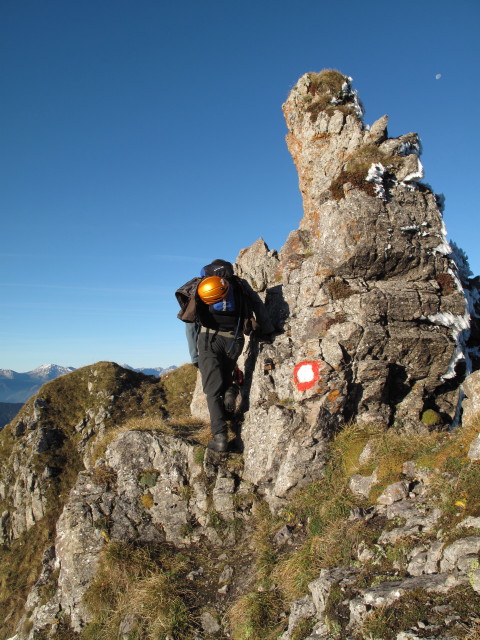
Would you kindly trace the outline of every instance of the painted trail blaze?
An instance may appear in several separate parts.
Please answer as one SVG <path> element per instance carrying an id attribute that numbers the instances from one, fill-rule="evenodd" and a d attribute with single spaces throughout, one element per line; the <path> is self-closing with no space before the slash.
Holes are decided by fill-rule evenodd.
<path id="1" fill-rule="evenodd" d="M 319 371 L 320 371 L 319 362 L 315 361 L 304 361 L 299 363 L 295 366 L 293 374 L 295 385 L 299 391 L 304 391 L 314 386 L 319 379 L 320 376 Z"/>

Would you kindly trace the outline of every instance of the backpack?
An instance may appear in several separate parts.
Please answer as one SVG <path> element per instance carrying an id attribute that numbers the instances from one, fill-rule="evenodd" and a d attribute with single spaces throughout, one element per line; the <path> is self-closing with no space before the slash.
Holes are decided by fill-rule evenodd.
<path id="1" fill-rule="evenodd" d="M 201 270 L 201 277 L 197 277 L 192 279 L 186 283 L 174 293 L 181 308 L 177 315 L 179 319 L 187 323 L 197 322 L 198 318 L 197 305 L 204 304 L 197 298 L 196 293 L 199 282 L 205 277 L 210 276 L 217 276 L 225 278 L 239 287 L 241 294 L 241 307 L 238 311 L 239 316 L 243 321 L 243 334 L 250 335 L 258 326 L 253 313 L 253 306 L 247 291 L 241 279 L 234 275 L 233 266 L 231 263 L 218 258 Z M 234 287 L 230 287 L 226 299 L 214 304 L 213 307 L 218 311 L 235 311 L 236 306 L 235 302 Z"/>
<path id="2" fill-rule="evenodd" d="M 196 293 L 198 285 L 202 278 L 198 277 L 195 277 L 176 290 L 175 295 L 180 306 L 180 310 L 177 315 L 177 318 L 187 323 L 191 323 L 196 321 Z"/>

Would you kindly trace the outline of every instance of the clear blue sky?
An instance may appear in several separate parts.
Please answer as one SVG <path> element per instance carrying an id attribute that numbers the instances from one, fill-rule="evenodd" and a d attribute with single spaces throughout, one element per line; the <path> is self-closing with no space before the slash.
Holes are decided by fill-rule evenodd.
<path id="1" fill-rule="evenodd" d="M 297 79 L 307 71 L 335 68 L 352 77 L 366 109 L 366 124 L 388 112 L 391 137 L 416 130 L 423 140 L 425 180 L 446 197 L 445 220 L 450 237 L 466 251 L 474 274 L 480 274 L 478 208 L 479 162 L 479 44 L 480 3 L 476 0 L 424 0 L 376 3 L 299 0 L 295 3 L 276 0 L 162 2 L 158 0 L 3 0 L 0 5 L 1 123 L 0 156 L 1 243 L 0 248 L 0 367 L 24 372 L 47 362 L 77 367 L 104 359 L 139 367 L 177 365 L 188 360 L 182 324 L 178 319 L 174 290 L 213 258 L 235 259 L 239 251 L 262 236 L 271 248 L 279 249 L 303 216 L 296 172 L 284 140 L 286 132 L 281 106 Z"/>

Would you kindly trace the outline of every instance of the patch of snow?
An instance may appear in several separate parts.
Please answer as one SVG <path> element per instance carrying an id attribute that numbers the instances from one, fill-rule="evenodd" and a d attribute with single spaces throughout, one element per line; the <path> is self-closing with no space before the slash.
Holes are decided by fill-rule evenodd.
<path id="1" fill-rule="evenodd" d="M 454 314 L 448 311 L 446 312 L 438 312 L 434 314 L 430 314 L 428 318 L 432 323 L 448 327 L 457 329 L 459 331 L 471 328 L 470 325 L 469 317 L 462 316 Z"/>
<path id="2" fill-rule="evenodd" d="M 449 244 L 445 241 L 444 241 L 432 249 L 433 252 L 442 254 L 443 255 L 450 255 L 451 253 L 451 249 Z"/>
<path id="3" fill-rule="evenodd" d="M 364 111 L 358 97 L 358 91 L 353 89 L 352 88 L 351 84 L 353 80 L 351 77 L 347 77 L 342 87 L 342 92 L 341 101 L 346 100 L 353 103 L 353 107 L 355 112 L 359 118 L 363 118 Z"/>
<path id="4" fill-rule="evenodd" d="M 428 320 L 434 324 L 441 325 L 450 328 L 452 337 L 456 341 L 456 346 L 450 363 L 446 373 L 441 376 L 442 380 L 450 379 L 455 376 L 455 366 L 461 360 L 465 360 L 467 365 L 467 372 L 471 367 L 471 361 L 467 351 L 466 344 L 470 335 L 470 321 L 471 319 L 468 307 L 463 316 L 453 314 L 452 312 L 438 312 L 428 316 Z"/>
<path id="5" fill-rule="evenodd" d="M 419 227 L 416 225 L 412 225 L 408 226 L 400 227 L 400 230 L 403 232 L 419 232 Z"/>
<path id="6" fill-rule="evenodd" d="M 382 200 L 386 200 L 386 193 L 383 182 L 386 169 L 381 163 L 373 163 L 370 167 L 367 174 L 366 181 L 374 184 L 374 189 L 377 197 L 381 198 Z"/>
<path id="7" fill-rule="evenodd" d="M 423 166 L 420 161 L 419 159 L 418 162 L 417 171 L 415 171 L 409 174 L 403 179 L 402 183 L 407 187 L 406 183 L 417 182 L 423 178 L 424 176 L 424 171 Z"/>
<path id="8" fill-rule="evenodd" d="M 446 238 L 447 233 L 444 221 L 442 218 L 441 235 L 442 242 L 431 250 L 435 253 L 439 253 L 442 255 L 450 255 L 452 252 L 450 245 L 447 241 Z"/>
<path id="9" fill-rule="evenodd" d="M 402 143 L 397 151 L 398 155 L 405 156 L 413 154 L 420 156 L 422 153 L 422 145 L 420 139 L 417 138 L 416 142 L 411 141 Z"/>

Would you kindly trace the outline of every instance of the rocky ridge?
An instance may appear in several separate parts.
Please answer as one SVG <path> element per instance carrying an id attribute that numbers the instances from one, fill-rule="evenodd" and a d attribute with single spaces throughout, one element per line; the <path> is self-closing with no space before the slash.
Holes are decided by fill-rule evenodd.
<path id="1" fill-rule="evenodd" d="M 246 382 L 233 426 L 237 453 L 216 454 L 205 449 L 205 438 L 195 421 L 172 422 L 171 406 L 187 411 L 193 390 L 193 369 L 183 388 L 169 387 L 178 371 L 162 383 L 104 362 L 73 373 L 45 386 L 1 435 L 2 553 L 11 566 L 0 592 L 7 628 L 16 640 L 91 638 L 186 640 L 316 640 L 472 638 L 478 633 L 480 522 L 479 376 L 476 357 L 478 292 L 460 253 L 446 243 L 439 198 L 421 183 L 420 146 L 416 133 L 389 140 L 384 117 L 369 128 L 363 126 L 360 103 L 347 77 L 331 71 L 302 76 L 283 107 L 289 129 L 287 142 L 298 168 L 305 217 L 278 254 L 260 240 L 238 255 L 237 270 L 263 297 L 277 328 L 273 343 L 251 339 L 241 360 Z M 8 585 L 18 584 L 30 552 L 34 571 L 21 578 L 26 602 L 8 600 Z M 205 418 L 204 403 L 198 382 L 191 407 L 194 415 Z M 449 434 L 443 430 L 462 419 L 463 426 Z"/>

